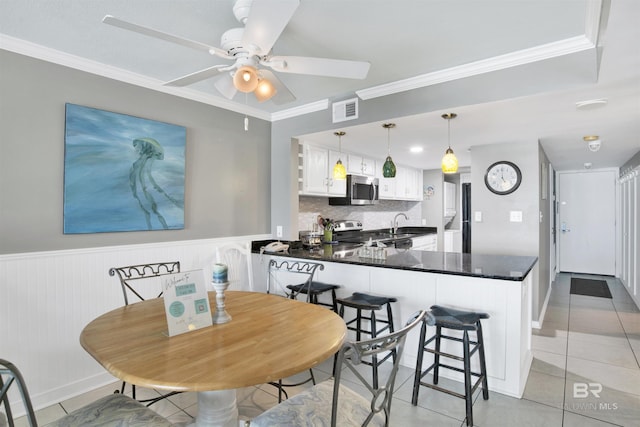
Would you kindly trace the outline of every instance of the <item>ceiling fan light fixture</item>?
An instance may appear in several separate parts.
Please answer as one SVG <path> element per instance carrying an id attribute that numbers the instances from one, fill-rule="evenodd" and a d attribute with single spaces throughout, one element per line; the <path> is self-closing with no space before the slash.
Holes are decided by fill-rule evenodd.
<path id="1" fill-rule="evenodd" d="M 239 68 L 235 73 L 233 77 L 234 86 L 240 91 L 246 93 L 253 92 L 258 86 L 259 82 L 259 78 L 258 74 L 257 69 L 251 66 L 246 65 Z"/>
<path id="2" fill-rule="evenodd" d="M 387 139 L 388 145 L 388 155 L 383 165 L 383 178 L 395 178 L 397 169 L 391 157 L 390 152 L 390 130 L 396 126 L 394 123 L 386 123 L 382 125 L 387 131 L 388 135 Z"/>
<path id="3" fill-rule="evenodd" d="M 273 84 L 267 79 L 261 78 L 259 81 L 257 86 L 254 92 L 254 94 L 259 102 L 263 102 L 268 100 L 272 98 L 277 92 Z"/>
<path id="4" fill-rule="evenodd" d="M 345 167 L 342 163 L 340 157 L 339 157 L 333 169 L 332 175 L 334 180 L 345 180 L 347 175 Z M 339 152 L 341 156 L 341 137 L 347 133 L 343 131 L 335 131 L 334 135 L 338 136 L 339 144 Z"/>
<path id="5" fill-rule="evenodd" d="M 446 174 L 456 173 L 458 170 L 458 160 L 455 155 L 450 145 L 450 121 L 456 118 L 458 114 L 452 113 L 447 113 L 442 115 L 443 119 L 447 120 L 448 126 L 448 147 L 442 160 L 441 165 L 442 172 Z"/>

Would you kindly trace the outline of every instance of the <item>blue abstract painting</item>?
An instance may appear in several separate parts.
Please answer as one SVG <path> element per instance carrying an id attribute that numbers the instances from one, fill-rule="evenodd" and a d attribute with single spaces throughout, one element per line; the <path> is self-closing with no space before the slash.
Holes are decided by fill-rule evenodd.
<path id="1" fill-rule="evenodd" d="M 66 103 L 64 177 L 64 234 L 71 234 L 153 230 L 184 229 L 184 198 L 186 127 Z"/>

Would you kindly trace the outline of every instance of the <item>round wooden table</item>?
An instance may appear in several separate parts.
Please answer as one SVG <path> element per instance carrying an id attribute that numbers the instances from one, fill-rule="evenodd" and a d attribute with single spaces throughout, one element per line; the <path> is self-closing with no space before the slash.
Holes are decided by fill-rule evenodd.
<path id="1" fill-rule="evenodd" d="M 238 416 L 235 389 L 275 381 L 316 366 L 339 350 L 346 337 L 346 327 L 343 319 L 332 311 L 319 306 L 264 293 L 228 291 L 226 295 L 226 309 L 233 319 L 229 323 L 219 324 L 171 337 L 167 336 L 167 325 L 163 300 L 158 298 L 118 308 L 95 319 L 84 328 L 80 337 L 82 347 L 114 376 L 136 385 L 150 388 L 185 391 L 197 391 L 199 406 L 195 425 L 220 426 L 238 426 Z M 216 304 L 216 292 L 209 292 L 209 301 L 213 311 Z"/>

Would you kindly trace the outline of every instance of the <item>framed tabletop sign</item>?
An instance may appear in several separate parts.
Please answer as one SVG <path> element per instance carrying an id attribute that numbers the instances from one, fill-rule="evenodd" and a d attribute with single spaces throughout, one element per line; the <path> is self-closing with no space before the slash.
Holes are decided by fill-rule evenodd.
<path id="1" fill-rule="evenodd" d="M 212 325 L 212 317 L 205 283 L 203 270 L 195 270 L 160 276 L 164 297 L 164 301 L 168 327 L 168 335 L 173 336 Z"/>

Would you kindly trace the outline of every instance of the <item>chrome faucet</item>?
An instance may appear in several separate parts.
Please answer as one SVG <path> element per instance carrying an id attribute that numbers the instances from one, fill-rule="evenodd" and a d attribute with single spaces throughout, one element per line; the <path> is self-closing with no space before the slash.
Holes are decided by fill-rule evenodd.
<path id="1" fill-rule="evenodd" d="M 409 220 L 409 217 L 404 213 L 399 213 L 395 215 L 393 222 L 393 228 L 392 232 L 394 235 L 397 234 L 398 224 L 398 217 L 400 216 L 404 216 L 405 220 Z"/>

